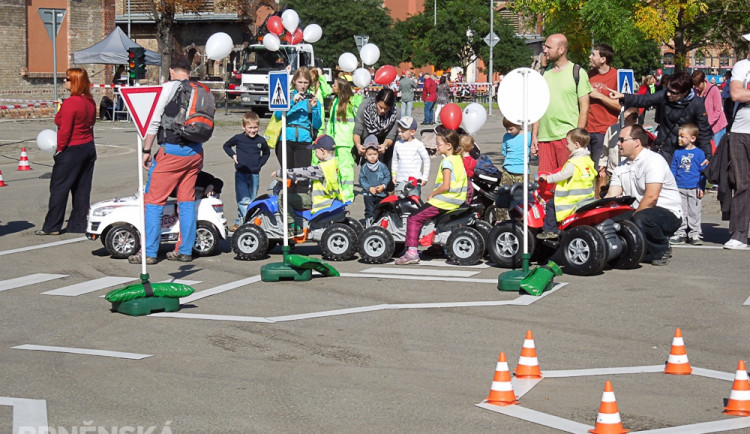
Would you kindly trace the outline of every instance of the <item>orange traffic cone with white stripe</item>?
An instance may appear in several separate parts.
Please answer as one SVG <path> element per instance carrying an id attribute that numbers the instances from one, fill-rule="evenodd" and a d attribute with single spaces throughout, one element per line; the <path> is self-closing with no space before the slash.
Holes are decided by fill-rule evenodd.
<path id="1" fill-rule="evenodd" d="M 744 360 L 740 360 L 737 369 L 730 396 L 723 413 L 738 416 L 750 416 L 750 384 Z"/>
<path id="2" fill-rule="evenodd" d="M 0 169 L 0 187 L 4 187 L 8 185 L 4 182 L 2 174 L 2 172 Z"/>
<path id="3" fill-rule="evenodd" d="M 692 370 L 688 360 L 684 343 L 682 336 L 681 329 L 677 327 L 673 340 L 671 349 L 669 354 L 664 373 L 666 374 L 683 375 L 687 375 L 691 374 Z"/>
<path id="4" fill-rule="evenodd" d="M 541 379 L 542 375 L 540 369 L 536 352 L 532 331 L 528 330 L 524 341 L 521 353 L 517 367 L 515 371 L 515 376 L 518 378 L 533 379 Z"/>
<path id="5" fill-rule="evenodd" d="M 598 415 L 595 427 L 588 432 L 595 434 L 616 434 L 625 433 L 629 431 L 623 428 L 611 381 L 606 381 Z"/>
<path id="6" fill-rule="evenodd" d="M 496 371 L 491 386 L 489 395 L 486 399 L 487 403 L 495 405 L 504 406 L 516 404 L 519 402 L 517 399 L 512 387 L 511 378 L 505 353 L 501 351 L 496 367 Z"/>
<path id="7" fill-rule="evenodd" d="M 23 147 L 21 153 L 19 164 L 17 171 L 27 171 L 32 170 L 29 163 L 27 152 L 25 147 Z"/>

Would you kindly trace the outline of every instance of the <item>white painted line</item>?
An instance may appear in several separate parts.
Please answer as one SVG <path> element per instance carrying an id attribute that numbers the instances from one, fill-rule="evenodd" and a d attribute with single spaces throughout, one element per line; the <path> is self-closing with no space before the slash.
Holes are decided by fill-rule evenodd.
<path id="1" fill-rule="evenodd" d="M 386 305 L 388 309 L 423 309 L 438 308 L 461 307 L 483 307 L 492 306 L 513 305 L 514 300 L 503 300 L 501 301 L 487 301 L 465 302 L 442 302 L 422 303 L 400 304 Z"/>
<path id="2" fill-rule="evenodd" d="M 721 250 L 725 250 L 722 245 L 715 245 L 717 246 L 709 245 L 696 246 L 690 245 L 669 245 L 674 248 L 696 249 L 704 249 Z M 738 249 L 736 250 L 741 250 L 750 251 L 750 249 Z M 730 249 L 725 249 L 728 250 Z"/>
<path id="3" fill-rule="evenodd" d="M 85 294 L 139 279 L 129 277 L 104 276 L 104 277 L 85 282 L 64 287 L 41 293 L 46 295 L 67 296 L 77 296 Z"/>
<path id="4" fill-rule="evenodd" d="M 479 273 L 478 271 L 443 270 L 432 270 L 401 268 L 396 272 L 400 275 L 414 275 L 423 276 L 427 275 L 432 276 L 461 277 L 470 277 Z M 394 273 L 394 268 L 374 267 L 359 271 L 362 273 L 370 273 L 389 274 Z"/>
<path id="5" fill-rule="evenodd" d="M 40 283 L 56 279 L 67 277 L 67 275 L 61 274 L 51 274 L 37 273 L 26 276 L 0 281 L 0 292 L 21 287 Z"/>
<path id="6" fill-rule="evenodd" d="M 107 357 L 120 358 L 138 360 L 150 357 L 153 355 L 122 352 L 90 349 L 48 346 L 26 344 L 23 345 L 12 347 L 14 349 L 18 349 L 36 351 L 42 351 L 68 353 L 76 354 L 102 356 Z"/>
<path id="7" fill-rule="evenodd" d="M 481 262 L 478 264 L 467 266 L 458 265 L 454 264 L 448 264 L 446 260 L 432 260 L 426 261 L 426 260 L 416 264 L 412 264 L 415 266 L 422 266 L 448 268 L 476 268 L 480 269 L 489 268 L 491 266 L 484 262 Z M 388 264 L 395 265 L 395 260 L 387 263 Z"/>
<path id="8" fill-rule="evenodd" d="M 512 304 L 516 305 L 520 305 L 527 306 L 534 302 L 535 302 L 542 298 L 547 296 L 552 293 L 567 285 L 567 282 L 558 282 L 553 285 L 552 289 L 548 290 L 544 292 L 539 296 L 535 296 L 528 294 L 524 294 L 513 300 Z"/>
<path id="9" fill-rule="evenodd" d="M 243 286 L 260 281 L 262 277 L 258 275 L 232 282 L 202 291 L 193 293 L 192 295 L 180 299 L 180 304 L 186 304 L 210 296 L 231 290 Z"/>
<path id="10" fill-rule="evenodd" d="M 514 392 L 519 399 L 524 395 L 529 392 L 532 388 L 542 381 L 542 379 L 522 379 L 514 377 L 511 380 L 511 382 Z"/>
<path id="11" fill-rule="evenodd" d="M 266 318 L 260 317 L 243 316 L 223 315 L 197 314 L 173 312 L 174 313 L 164 312 L 159 313 L 154 313 L 147 316 L 153 317 L 164 317 L 188 319 L 214 320 L 219 321 L 255 322 L 264 323 L 270 323 L 274 322 Z"/>
<path id="12" fill-rule="evenodd" d="M 13 434 L 19 434 L 32 432 L 35 433 L 46 433 L 48 428 L 46 400 L 37 400 L 18 398 L 0 397 L 0 405 L 13 406 Z"/>
<path id="13" fill-rule="evenodd" d="M 88 240 L 85 236 L 76 238 L 49 243 L 39 245 L 29 246 L 21 248 L 3 251 L 0 251 L 0 256 L 16 253 L 51 247 L 73 243 Z"/>
<path id="14" fill-rule="evenodd" d="M 743 304 L 744 305 L 750 305 L 750 297 L 748 297 Z"/>
<path id="15" fill-rule="evenodd" d="M 357 313 L 369 312 L 387 309 L 391 305 L 384 304 L 378 305 L 334 310 L 294 315 L 271 317 L 267 318 L 272 322 L 278 322 L 299 320 L 332 316 L 336 316 Z"/>
<path id="16" fill-rule="evenodd" d="M 708 422 L 659 429 L 642 431 L 636 431 L 639 433 L 677 434 L 699 434 L 735 430 L 750 427 L 750 418 L 746 417 L 726 419 Z"/>
<path id="17" fill-rule="evenodd" d="M 395 279 L 410 280 L 448 281 L 475 283 L 484 283 L 497 284 L 497 279 L 480 279 L 462 278 L 440 277 L 418 276 L 396 275 L 373 275 L 354 273 L 341 273 L 341 277 L 370 278 Z"/>
<path id="18" fill-rule="evenodd" d="M 519 405 L 504 406 L 497 406 L 483 402 L 476 405 L 476 406 L 496 412 L 541 425 L 567 432 L 574 433 L 586 433 L 589 429 L 593 428 L 593 425 L 587 425 L 576 422 L 526 408 Z"/>
<path id="19" fill-rule="evenodd" d="M 543 371 L 542 374 L 544 378 L 562 378 L 588 376 L 627 374 L 652 373 L 663 372 L 665 367 L 662 365 L 651 365 L 647 366 L 620 367 L 608 368 L 581 369 L 573 370 L 567 370 Z"/>
<path id="20" fill-rule="evenodd" d="M 701 368 L 696 367 L 692 367 L 692 374 L 705 377 L 728 381 L 734 381 L 736 373 L 730 373 Z"/>

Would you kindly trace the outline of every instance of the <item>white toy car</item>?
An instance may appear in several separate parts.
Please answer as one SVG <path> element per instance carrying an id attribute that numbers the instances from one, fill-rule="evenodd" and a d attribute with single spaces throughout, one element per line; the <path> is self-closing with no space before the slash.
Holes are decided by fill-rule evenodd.
<path id="1" fill-rule="evenodd" d="M 108 200 L 95 203 L 89 209 L 86 235 L 88 239 L 93 240 L 100 239 L 108 252 L 113 258 L 119 259 L 126 258 L 140 251 L 140 238 L 137 228 L 139 221 L 139 193 L 133 196 Z M 192 250 L 194 256 L 209 256 L 216 253 L 220 239 L 226 239 L 228 233 L 226 220 L 223 213 L 223 203 L 220 198 L 212 197 L 196 199 L 197 217 L 197 230 L 195 243 Z M 177 213 L 177 202 L 173 199 L 169 199 L 164 207 L 162 219 L 161 241 L 176 242 L 179 236 L 179 219 Z"/>

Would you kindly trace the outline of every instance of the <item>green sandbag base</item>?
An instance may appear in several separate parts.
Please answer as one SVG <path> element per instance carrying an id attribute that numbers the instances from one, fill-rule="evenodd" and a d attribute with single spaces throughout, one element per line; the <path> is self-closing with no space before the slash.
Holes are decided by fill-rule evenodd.
<path id="1" fill-rule="evenodd" d="M 501 273 L 498 277 L 498 284 L 497 289 L 501 291 L 505 291 L 518 292 L 521 287 L 521 282 L 529 273 L 529 271 L 517 270 L 512 270 L 505 272 Z"/>
<path id="2" fill-rule="evenodd" d="M 520 282 L 520 288 L 531 295 L 537 296 L 541 295 L 544 291 L 551 289 L 554 282 L 554 277 L 563 275 L 562 271 L 558 265 L 553 261 L 549 261 L 546 265 L 536 267 Z"/>
<path id="3" fill-rule="evenodd" d="M 284 263 L 272 263 L 261 266 L 261 280 L 265 282 L 277 282 L 281 280 L 308 281 L 312 279 L 312 270 L 293 267 Z"/>
<path id="4" fill-rule="evenodd" d="M 290 254 L 285 258 L 292 267 L 304 269 L 311 269 L 317 271 L 323 275 L 329 277 L 335 277 L 340 276 L 340 272 L 322 260 L 306 256 L 294 254 Z"/>
<path id="5" fill-rule="evenodd" d="M 159 297 L 142 297 L 123 302 L 112 302 L 112 310 L 121 313 L 132 316 L 141 316 L 161 311 L 168 312 L 175 312 L 180 310 L 179 298 Z"/>

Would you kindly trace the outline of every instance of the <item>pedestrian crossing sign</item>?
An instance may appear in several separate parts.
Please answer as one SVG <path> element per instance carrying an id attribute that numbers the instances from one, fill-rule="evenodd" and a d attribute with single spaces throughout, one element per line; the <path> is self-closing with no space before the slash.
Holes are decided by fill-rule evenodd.
<path id="1" fill-rule="evenodd" d="M 617 80 L 618 91 L 623 94 L 631 94 L 636 93 L 635 85 L 634 80 L 634 71 L 630 69 L 618 69 L 617 74 L 618 82 Z"/>
<path id="2" fill-rule="evenodd" d="M 268 108 L 272 111 L 288 111 L 290 108 L 289 77 L 288 73 L 284 71 L 269 72 L 269 84 L 268 88 L 269 92 L 268 101 Z"/>

